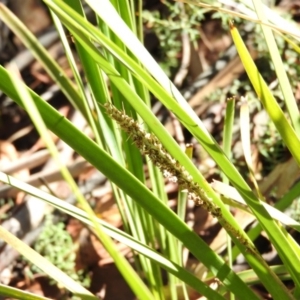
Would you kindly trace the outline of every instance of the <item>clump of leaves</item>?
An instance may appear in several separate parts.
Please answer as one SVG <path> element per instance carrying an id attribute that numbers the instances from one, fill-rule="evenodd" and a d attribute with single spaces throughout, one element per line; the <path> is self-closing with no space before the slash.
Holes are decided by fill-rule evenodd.
<path id="1" fill-rule="evenodd" d="M 276 164 L 277 165 L 284 160 L 282 159 L 285 158 L 286 148 L 281 138 L 275 128 L 273 123 L 269 122 L 266 129 L 265 133 L 260 140 L 258 146 L 259 151 L 262 156 L 262 162 L 264 166 L 264 173 L 265 175 L 275 168 Z"/>
<path id="2" fill-rule="evenodd" d="M 162 1 L 164 5 L 161 10 L 147 11 L 146 9 L 143 13 L 143 17 L 146 27 L 154 31 L 160 42 L 161 54 L 160 61 L 160 65 L 169 77 L 172 69 L 177 68 L 180 60 L 178 60 L 182 45 L 181 37 L 182 33 L 187 33 L 191 41 L 195 41 L 200 38 L 200 30 L 199 32 L 200 21 L 204 19 L 205 10 L 195 6 L 166 0 L 167 1 Z"/>
<path id="3" fill-rule="evenodd" d="M 69 233 L 65 229 L 65 224 L 62 222 L 54 223 L 52 214 L 46 217 L 45 225 L 44 229 L 35 243 L 34 248 L 36 251 L 46 258 L 65 273 L 69 275 L 73 279 L 79 282 L 84 286 L 88 287 L 90 284 L 90 278 L 85 275 L 83 270 L 78 271 L 75 269 L 76 251 L 76 247 Z M 41 273 L 39 269 L 32 264 L 31 271 Z M 51 282 L 53 284 L 55 283 Z"/>

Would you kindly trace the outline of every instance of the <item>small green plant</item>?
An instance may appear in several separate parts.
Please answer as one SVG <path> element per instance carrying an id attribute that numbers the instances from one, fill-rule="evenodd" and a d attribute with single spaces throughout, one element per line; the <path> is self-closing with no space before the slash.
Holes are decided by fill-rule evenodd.
<path id="1" fill-rule="evenodd" d="M 154 31 L 160 42 L 160 65 L 169 77 L 171 75 L 171 71 L 178 67 L 180 54 L 182 46 L 182 40 L 181 36 L 183 32 L 188 34 L 191 42 L 193 42 L 200 38 L 200 33 L 199 29 L 201 22 L 204 18 L 205 10 L 196 7 L 192 5 L 167 0 L 163 0 L 164 8 L 160 10 L 151 11 L 143 10 L 143 19 L 147 28 Z"/>
<path id="2" fill-rule="evenodd" d="M 84 274 L 84 270 L 75 270 L 76 246 L 73 241 L 71 236 L 65 229 L 65 224 L 62 222 L 54 223 L 52 214 L 46 216 L 45 225 L 43 230 L 34 245 L 35 250 L 46 258 L 52 263 L 59 268 L 73 279 L 78 282 L 87 287 L 90 285 L 90 281 L 88 277 Z M 42 272 L 40 269 L 33 265 L 31 265 L 31 268 L 34 273 L 38 273 Z M 56 284 L 52 280 L 51 283 Z"/>

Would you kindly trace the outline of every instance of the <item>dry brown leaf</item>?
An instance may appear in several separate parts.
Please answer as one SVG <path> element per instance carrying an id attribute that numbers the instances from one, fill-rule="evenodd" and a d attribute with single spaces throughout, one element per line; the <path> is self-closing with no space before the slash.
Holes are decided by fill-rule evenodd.
<path id="1" fill-rule="evenodd" d="M 19 154 L 15 147 L 12 143 L 5 141 L 0 141 L 0 159 L 2 168 L 3 168 L 8 165 L 13 161 L 15 161 L 19 158 Z M 25 168 L 13 174 L 13 176 L 21 180 L 26 180 L 30 175 L 30 174 L 29 170 Z M 17 205 L 22 203 L 24 198 L 25 194 L 24 192 L 17 192 L 15 202 Z"/>
<path id="2" fill-rule="evenodd" d="M 293 157 L 289 159 L 289 160 L 276 166 L 274 170 L 266 177 L 263 180 L 259 185 L 261 193 L 264 195 L 268 195 L 273 189 L 276 193 L 277 199 L 285 194 L 289 190 L 300 175 L 300 171 L 299 167 Z"/>
<path id="3" fill-rule="evenodd" d="M 41 1 L 37 0 L 23 0 L 21 4 L 20 1 L 10 1 L 10 8 L 13 13 L 23 22 L 28 29 L 34 33 L 40 32 L 41 31 L 48 27 L 51 23 L 50 17 L 47 13 L 46 9 L 41 5 Z"/>

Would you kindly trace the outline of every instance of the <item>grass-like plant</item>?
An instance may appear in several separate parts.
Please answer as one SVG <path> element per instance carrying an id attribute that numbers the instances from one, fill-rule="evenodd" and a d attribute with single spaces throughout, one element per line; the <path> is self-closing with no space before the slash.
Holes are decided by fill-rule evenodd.
<path id="1" fill-rule="evenodd" d="M 254 192 L 229 159 L 232 116 L 232 105 L 228 110 L 224 134 L 227 138 L 224 151 L 207 131 L 201 121 L 144 47 L 142 43 L 141 1 L 128 1 L 86 0 L 86 4 L 96 13 L 97 27 L 88 23 L 80 0 L 44 0 L 51 12 L 71 66 L 75 81 L 71 82 L 57 64 L 28 31 L 4 6 L 0 4 L 0 16 L 39 60 L 75 108 L 79 110 L 86 119 L 94 134 L 94 141 L 80 131 L 57 111 L 21 82 L 13 72 L 0 67 L 0 89 L 27 111 L 57 162 L 83 209 L 75 207 L 1 172 L 0 180 L 33 195 L 89 225 L 112 257 L 117 267 L 133 291 L 139 299 L 180 299 L 181 291 L 188 300 L 188 286 L 209 299 L 225 299 L 228 292 L 238 299 L 261 299 L 249 286 L 259 281 L 275 299 L 298 299 L 300 290 L 300 248 L 280 222 L 282 217 L 276 217 L 263 202 L 259 192 Z M 257 13 L 257 22 L 261 23 L 288 109 L 289 119 L 282 111 L 257 70 L 234 24 L 230 24 L 232 36 L 249 77 L 257 94 L 282 138 L 296 161 L 300 166 L 299 112 L 277 50 L 261 1 L 253 1 L 255 5 L 252 9 Z M 244 200 L 248 209 L 256 218 L 260 227 L 255 227 L 248 236 L 231 214 L 220 196 L 207 181 L 152 112 L 150 106 L 150 94 L 154 96 L 177 117 L 180 122 L 197 140 L 214 160 L 226 178 Z M 126 233 L 115 228 L 97 218 L 60 160 L 56 149 L 47 133 L 47 127 L 68 144 L 110 180 Z M 241 252 L 252 269 L 248 272 L 236 274 L 224 258 L 215 253 L 183 220 L 182 205 L 178 215 L 167 206 L 167 196 L 163 187 L 163 175 L 178 181 L 181 189 L 186 189 L 189 197 L 210 212 L 225 229 L 235 245 L 230 256 L 232 261 Z M 0 226 L 0 237 L 15 248 L 34 264 L 81 299 L 98 299 L 94 295 L 8 232 Z M 278 252 L 283 263 L 281 268 L 269 267 L 254 246 L 253 241 L 262 228 Z M 208 271 L 208 278 L 199 278 L 185 269 L 182 264 L 182 246 L 188 249 Z M 135 258 L 142 269 L 138 273 L 115 248 L 112 238 L 120 241 L 129 246 L 138 254 Z M 62 26 L 70 30 L 83 70 L 83 77 L 77 68 Z M 22 299 L 44 299 L 1 285 L 0 294 Z M 143 167 L 143 155 L 147 156 L 147 162 L 152 189 L 147 188 Z M 282 275 L 294 282 L 295 290 L 289 291 L 281 280 Z M 166 269 L 168 276 L 168 294 L 164 290 L 161 268 Z M 291 195 L 287 194 L 278 205 L 283 210 L 290 201 Z M 206 283 L 213 279 L 218 288 L 213 288 Z M 300 229 L 297 222 L 292 228 Z M 220 11 L 220 6 L 212 6 Z M 84 86 L 88 86 L 88 96 Z M 244 143 L 247 149 L 247 136 Z M 298 36 L 300 31 L 294 30 Z"/>

